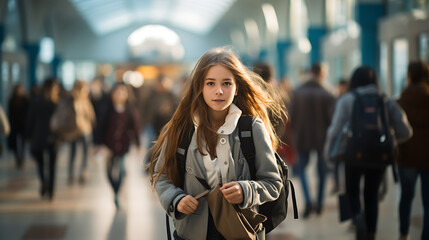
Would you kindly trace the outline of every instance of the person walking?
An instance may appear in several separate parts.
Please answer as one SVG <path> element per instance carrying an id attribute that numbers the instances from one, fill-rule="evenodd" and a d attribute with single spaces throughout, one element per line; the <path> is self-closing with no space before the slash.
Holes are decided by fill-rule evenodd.
<path id="1" fill-rule="evenodd" d="M 114 202 L 117 209 L 119 209 L 119 192 L 123 178 L 125 174 L 125 157 L 129 150 L 131 143 L 134 142 L 139 148 L 140 144 L 140 135 L 138 115 L 136 109 L 129 102 L 129 92 L 126 84 L 122 83 L 116 83 L 112 90 L 110 103 L 101 110 L 101 120 L 100 122 L 102 131 L 97 137 L 102 139 L 96 142 L 103 142 L 104 146 L 106 146 L 110 153 L 107 162 L 107 176 L 114 193 Z"/>
<path id="2" fill-rule="evenodd" d="M 26 132 L 30 141 L 30 151 L 36 161 L 37 165 L 40 182 L 40 194 L 42 198 L 46 196 L 52 201 L 54 194 L 54 190 L 56 167 L 56 157 L 57 149 L 55 137 L 50 128 L 50 122 L 56 108 L 59 98 L 59 85 L 55 79 L 47 79 L 43 84 L 40 95 L 35 96 L 30 104 L 27 120 L 27 128 Z M 47 165 L 48 174 L 45 169 Z"/>
<path id="3" fill-rule="evenodd" d="M 199 59 L 187 83 L 187 87 L 175 113 L 172 118 L 163 129 L 153 149 L 154 153 L 149 166 L 152 185 L 156 190 L 162 206 L 169 216 L 173 218 L 175 227 L 174 239 L 224 239 L 229 237 L 221 235 L 221 229 L 217 229 L 206 198 L 196 196 L 207 189 L 200 182 L 205 182 L 213 189 L 220 185 L 220 194 L 229 204 L 233 204 L 242 209 L 250 209 L 257 210 L 258 206 L 266 202 L 275 200 L 279 195 L 282 183 L 277 169 L 274 151 L 277 147 L 279 142 L 269 118 L 267 108 L 273 112 L 281 114 L 284 109 L 280 98 L 274 99 L 272 94 L 266 90 L 267 84 L 256 74 L 248 70 L 230 50 L 225 48 L 217 48 L 208 51 Z M 237 122 L 242 115 L 254 116 L 252 123 L 253 138 L 255 143 L 255 156 L 256 178 L 252 181 L 249 168 L 240 149 Z M 176 155 L 181 135 L 188 126 L 195 128 L 186 158 L 186 171 L 183 177 L 180 174 Z M 265 231 L 260 224 L 255 228 L 259 239 L 265 239 Z M 215 220 L 225 222 L 231 219 L 220 219 Z"/>
<path id="4" fill-rule="evenodd" d="M 292 97 L 290 112 L 291 129 L 293 138 L 293 142 L 298 154 L 298 170 L 306 203 L 303 217 L 307 218 L 314 210 L 317 214 L 321 214 L 323 207 L 325 186 L 326 174 L 326 164 L 323 155 L 323 148 L 325 141 L 326 131 L 331 121 L 335 100 L 333 96 L 323 85 L 327 72 L 326 66 L 320 63 L 317 63 L 312 66 L 311 71 L 312 75 L 311 79 L 295 90 Z M 310 152 L 315 151 L 317 155 L 318 189 L 317 202 L 314 204 L 310 194 L 306 172 L 307 166 L 310 160 Z"/>
<path id="5" fill-rule="evenodd" d="M 86 83 L 80 80 L 76 80 L 74 84 L 72 91 L 72 99 L 73 97 L 72 106 L 75 112 L 76 128 L 77 126 L 78 133 L 75 138 L 71 140 L 70 145 L 69 173 L 68 181 L 72 184 L 74 177 L 74 165 L 76 153 L 76 147 L 79 142 L 82 147 L 82 159 L 79 177 L 79 182 L 84 183 L 87 178 L 88 143 L 89 144 L 88 138 L 91 133 L 96 120 L 94 110 L 89 98 L 89 89 Z"/>
<path id="6" fill-rule="evenodd" d="M 26 125 L 27 115 L 29 104 L 29 100 L 25 93 L 24 85 L 18 83 L 13 90 L 10 98 L 8 103 L 9 115 L 8 114 L 11 130 L 8 140 L 8 146 L 13 152 L 15 157 L 16 167 L 19 169 L 23 167 L 25 151 L 25 131 Z"/>
<path id="7" fill-rule="evenodd" d="M 346 154 L 345 165 L 345 179 L 346 191 L 353 221 L 356 226 L 356 236 L 358 240 L 365 239 L 371 240 L 375 239 L 378 215 L 379 193 L 380 186 L 382 182 L 386 167 L 370 167 L 360 166 L 351 160 L 348 160 Z M 336 104 L 332 122 L 327 131 L 327 135 L 324 154 L 327 156 L 335 138 L 342 130 L 345 124 L 351 122 L 354 102 L 355 98 L 354 91 L 361 95 L 368 94 L 382 94 L 379 88 L 376 73 L 371 67 L 365 66 L 361 66 L 354 71 L 350 81 L 349 92 L 339 98 Z M 411 137 L 412 131 L 405 114 L 399 105 L 394 100 L 387 100 L 385 104 L 387 112 L 387 116 L 389 126 L 394 132 L 395 141 L 399 142 L 404 141 Z M 364 178 L 364 188 L 363 192 L 364 206 L 364 213 L 361 209 L 361 188 L 360 186 L 361 178 Z M 360 159 L 361 163 L 366 159 Z"/>
<path id="8" fill-rule="evenodd" d="M 401 194 L 399 206 L 399 210 L 400 240 L 409 240 L 409 232 L 412 202 L 415 194 L 417 180 L 420 176 L 421 184 L 421 193 L 423 205 L 423 227 L 421 239 L 429 239 L 429 151 L 427 144 L 429 133 L 429 66 L 427 62 L 422 61 L 409 62 L 407 78 L 408 85 L 403 91 L 398 101 L 398 103 L 404 110 L 413 129 L 414 134 L 409 140 L 403 143 L 399 144 L 399 153 L 397 159 L 401 189 Z"/>

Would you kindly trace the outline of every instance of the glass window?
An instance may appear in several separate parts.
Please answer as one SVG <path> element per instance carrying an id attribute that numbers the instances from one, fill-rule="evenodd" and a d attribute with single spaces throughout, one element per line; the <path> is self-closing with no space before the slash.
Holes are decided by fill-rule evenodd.
<path id="1" fill-rule="evenodd" d="M 9 63 L 5 61 L 3 61 L 1 67 L 2 67 L 1 76 L 2 74 L 1 79 L 2 80 L 0 83 L 2 88 L 0 88 L 3 92 L 0 92 L 0 103 L 5 102 L 6 102 L 8 94 L 8 90 L 9 86 L 8 87 L 9 77 Z"/>
<path id="2" fill-rule="evenodd" d="M 394 40 L 393 45 L 393 68 L 392 66 L 393 74 L 393 97 L 399 97 L 402 90 L 406 85 L 406 80 L 407 68 L 409 60 L 408 54 L 409 50 L 408 43 L 407 39 L 402 38 Z"/>
<path id="3" fill-rule="evenodd" d="M 388 45 L 384 42 L 383 41 L 380 45 L 380 82 L 379 80 L 380 87 L 383 91 L 387 93 L 387 85 L 388 65 Z"/>
<path id="4" fill-rule="evenodd" d="M 418 48 L 419 54 L 419 59 L 427 61 L 429 61 L 429 33 L 421 33 L 419 37 L 419 50 Z"/>
<path id="5" fill-rule="evenodd" d="M 67 61 L 62 64 L 61 70 L 63 82 L 63 85 L 66 90 L 70 90 L 72 87 L 74 83 L 75 77 L 76 79 L 75 70 L 75 65 L 74 63 L 70 61 Z"/>
<path id="6" fill-rule="evenodd" d="M 14 85 L 18 84 L 20 79 L 20 67 L 19 63 L 16 62 L 12 64 L 12 81 Z"/>

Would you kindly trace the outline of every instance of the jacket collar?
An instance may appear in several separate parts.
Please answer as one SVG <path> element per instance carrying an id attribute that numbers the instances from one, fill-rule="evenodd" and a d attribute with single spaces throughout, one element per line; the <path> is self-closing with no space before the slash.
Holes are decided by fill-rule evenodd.
<path id="1" fill-rule="evenodd" d="M 217 133 L 220 134 L 225 134 L 227 135 L 232 133 L 236 127 L 239 119 L 242 113 L 242 111 L 233 103 L 229 106 L 229 110 L 224 123 L 218 130 Z M 196 129 L 199 124 L 199 117 L 196 115 L 194 115 L 194 121 Z"/>
<path id="2" fill-rule="evenodd" d="M 239 119 L 242 113 L 242 112 L 235 104 L 231 104 L 229 111 L 225 119 L 225 123 L 219 128 L 217 133 L 220 134 L 224 134 L 228 135 L 232 133 L 236 127 Z"/>

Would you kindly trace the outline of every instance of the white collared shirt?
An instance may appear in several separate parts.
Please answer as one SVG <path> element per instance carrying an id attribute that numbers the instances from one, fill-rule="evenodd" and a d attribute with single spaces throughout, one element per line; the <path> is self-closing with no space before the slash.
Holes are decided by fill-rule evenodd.
<path id="1" fill-rule="evenodd" d="M 206 147 L 203 146 L 204 155 L 203 156 L 204 165 L 206 169 L 207 173 L 207 181 L 209 185 L 213 188 L 220 184 L 227 183 L 227 179 L 230 159 L 232 159 L 232 155 L 230 147 L 228 135 L 232 133 L 235 129 L 242 112 L 235 104 L 231 104 L 229 111 L 225 119 L 225 123 L 218 129 L 218 139 L 216 147 L 217 158 L 212 160 L 210 156 L 206 151 Z M 205 145 L 205 142 L 202 143 Z"/>

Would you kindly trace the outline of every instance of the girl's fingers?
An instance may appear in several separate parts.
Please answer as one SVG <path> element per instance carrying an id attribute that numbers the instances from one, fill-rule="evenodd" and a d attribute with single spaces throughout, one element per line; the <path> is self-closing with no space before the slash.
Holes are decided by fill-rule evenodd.
<path id="1" fill-rule="evenodd" d="M 189 195 L 188 195 L 181 199 L 178 205 L 177 210 L 182 213 L 187 214 L 187 215 L 192 213 L 197 209 L 198 205 L 198 201 L 191 196 Z"/>

